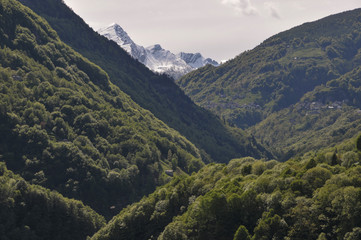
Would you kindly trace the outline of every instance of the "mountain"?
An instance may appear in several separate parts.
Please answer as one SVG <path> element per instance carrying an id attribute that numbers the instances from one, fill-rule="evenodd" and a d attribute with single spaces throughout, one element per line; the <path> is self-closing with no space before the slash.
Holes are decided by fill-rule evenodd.
<path id="1" fill-rule="evenodd" d="M 174 54 L 169 51 L 164 49 L 158 44 L 151 46 L 147 47 L 146 49 L 150 56 L 144 63 L 148 67 L 152 70 L 159 73 L 163 73 L 168 75 L 175 79 L 177 79 L 194 69 L 188 65 L 188 64 Z"/>
<path id="2" fill-rule="evenodd" d="M 220 64 L 217 62 L 209 58 L 205 59 L 200 53 L 192 54 L 194 53 L 186 53 L 182 52 L 177 54 L 177 56 L 183 60 L 194 69 L 197 69 L 204 66 L 209 64 L 214 66 L 218 66 Z"/>
<path id="3" fill-rule="evenodd" d="M 144 47 L 138 45 L 134 43 L 134 42 L 124 30 L 117 24 L 112 24 L 111 26 L 98 30 L 98 33 L 115 42 L 130 54 L 133 58 L 137 59 L 141 62 L 144 63 L 148 57 L 151 57 Z"/>
<path id="4" fill-rule="evenodd" d="M 175 79 L 177 79 L 189 72 L 209 64 L 216 66 L 220 65 L 216 61 L 209 58 L 205 59 L 199 52 L 195 54 L 182 52 L 176 55 L 167 50 L 164 49 L 158 44 L 145 48 L 134 43 L 126 32 L 117 24 L 113 24 L 105 28 L 98 30 L 100 34 L 115 42 L 124 49 L 134 58 L 138 60 L 154 72 L 167 74 Z"/>
<path id="5" fill-rule="evenodd" d="M 272 114 L 260 123 L 249 129 L 256 138 L 262 138 L 262 144 L 277 146 L 276 152 L 286 160 L 289 156 L 326 146 L 332 146 L 346 139 L 353 137 L 361 132 L 361 103 L 360 99 L 361 67 L 356 67 L 355 69 L 339 78 L 332 80 L 321 86 L 316 87 L 313 91 L 306 93 L 299 102 L 287 108 Z"/>
<path id="6" fill-rule="evenodd" d="M 264 157 L 272 158 L 271 154 L 243 131 L 225 126 L 223 121 L 208 111 L 194 104 L 171 79 L 163 75 L 155 74 L 138 61 L 134 59 L 117 44 L 93 31 L 87 24 L 60 0 L 19 0 L 24 4 L 46 19 L 59 35 L 60 39 L 106 71 L 110 78 L 111 82 L 127 94 L 138 104 L 151 112 L 170 127 L 178 131 L 200 149 L 203 159 L 208 161 L 226 162 L 233 158 L 244 156 Z"/>
<path id="7" fill-rule="evenodd" d="M 48 189 L 55 190 L 64 196 L 80 200 L 108 219 L 125 206 L 152 192 L 159 185 L 166 183 L 170 178 L 165 174 L 165 170 L 173 170 L 175 174 L 190 174 L 204 166 L 199 149 L 183 136 L 134 102 L 131 98 L 110 82 L 108 74 L 102 69 L 82 56 L 60 40 L 57 34 L 44 19 L 36 15 L 33 11 L 14 0 L 2 0 L 0 6 L 0 89 L 0 161 L 6 163 L 7 168 L 20 176 L 27 182 L 40 185 Z"/>
<path id="8" fill-rule="evenodd" d="M 361 32 L 359 27 L 361 23 L 361 8 L 352 11 L 336 14 L 314 22 L 307 23 L 276 35 L 266 40 L 254 49 L 243 53 L 218 67 L 207 66 L 190 73 L 177 81 L 180 87 L 198 104 L 214 112 L 230 124 L 245 129 L 256 137 L 258 141 L 272 148 L 274 153 L 280 157 L 286 159 L 290 156 L 303 153 L 310 150 L 335 144 L 356 134 L 360 128 L 358 111 L 360 107 L 358 103 L 360 98 L 354 89 L 359 87 L 357 74 L 361 61 Z M 353 87 L 347 88 L 343 86 L 349 84 Z M 342 129 L 344 124 L 351 127 Z M 339 87 L 334 87 L 336 81 Z M 339 91 L 340 95 L 334 94 Z"/>
<path id="9" fill-rule="evenodd" d="M 96 240 L 119 239 L 157 239 L 162 240 L 185 239 L 234 239 L 238 240 L 279 239 L 359 239 L 361 230 L 361 223 L 359 216 L 361 209 L 360 199 L 361 193 L 360 183 L 361 175 L 361 167 L 360 148 L 356 148 L 356 139 L 351 139 L 336 147 L 309 153 L 296 159 L 291 159 L 284 163 L 273 161 L 267 162 L 250 158 L 234 159 L 226 165 L 220 164 L 208 164 L 197 173 L 187 177 L 174 179 L 168 184 L 158 189 L 152 194 L 138 202 L 131 205 L 124 209 L 90 239 Z M 357 141 L 361 145 L 361 136 Z"/>

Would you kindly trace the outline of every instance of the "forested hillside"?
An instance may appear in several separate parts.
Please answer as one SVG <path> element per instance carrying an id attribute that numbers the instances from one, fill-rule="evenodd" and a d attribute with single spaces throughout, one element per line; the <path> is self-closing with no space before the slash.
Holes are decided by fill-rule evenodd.
<path id="1" fill-rule="evenodd" d="M 104 69 L 110 75 L 110 81 L 116 85 L 142 107 L 149 110 L 157 117 L 186 137 L 200 149 L 204 159 L 208 158 L 208 161 L 225 162 L 232 158 L 244 156 L 267 157 L 271 158 L 270 154 L 252 138 L 239 129 L 232 129 L 223 125 L 222 121 L 210 112 L 195 105 L 169 77 L 157 75 L 152 72 L 142 64 L 132 58 L 120 47 L 116 43 L 101 36 L 92 29 L 78 16 L 60 0 L 19 0 L 40 15 L 44 17 L 57 32 L 62 40 L 84 56 Z"/>
<path id="2" fill-rule="evenodd" d="M 88 207 L 84 206 L 82 202 L 65 198 L 59 193 L 45 189 L 39 186 L 30 184 L 20 177 L 7 170 L 4 163 L 0 162 L 0 235 L 2 240 L 29 239 L 83 239 L 94 234 L 98 229 L 106 224 L 104 218 Z"/>
<path id="3" fill-rule="evenodd" d="M 193 100 L 200 105 L 213 111 L 231 124 L 245 129 L 256 137 L 258 141 L 271 148 L 276 155 L 284 159 L 295 154 L 303 153 L 309 150 L 327 146 L 338 143 L 353 136 L 360 130 L 358 110 L 361 97 L 359 89 L 359 79 L 357 75 L 361 61 L 361 10 L 357 9 L 328 17 L 311 23 L 307 23 L 271 37 L 254 49 L 243 53 L 217 68 L 210 66 L 195 71 L 180 79 L 178 83 Z"/>
<path id="4" fill-rule="evenodd" d="M 252 126 L 271 113 L 289 106 L 299 101 L 302 96 L 316 87 L 339 77 L 360 65 L 361 34 L 360 30 L 361 20 L 361 10 L 359 9 L 325 18 L 312 23 L 308 23 L 276 35 L 268 39 L 254 49 L 241 54 L 235 58 L 218 67 L 207 66 L 191 73 L 179 80 L 179 84 L 194 101 L 220 114 L 236 125 L 243 127 Z"/>
<path id="5" fill-rule="evenodd" d="M 361 221 L 359 217 L 361 209 L 361 169 L 359 165 L 361 160 L 361 138 L 358 137 L 356 149 L 355 139 L 348 141 L 337 147 L 309 153 L 300 158 L 291 159 L 284 163 L 273 161 L 268 162 L 247 158 L 232 160 L 228 165 L 222 164 L 210 164 L 191 176 L 177 178 L 168 184 L 157 189 L 153 194 L 137 203 L 126 208 L 91 239 L 157 239 L 161 240 L 202 239 L 231 239 L 240 240 L 255 239 L 340 239 L 355 240 L 361 237 Z"/>
<path id="6" fill-rule="evenodd" d="M 168 179 L 163 170 L 172 169 L 176 171 L 190 173 L 201 168 L 203 164 L 199 150 L 188 140 L 156 118 L 148 111 L 141 108 L 109 81 L 108 75 L 100 68 L 87 60 L 60 41 L 57 35 L 44 20 L 35 15 L 30 9 L 13 0 L 2 0 L 0 6 L 0 131 L 0 156 L 10 170 L 21 175 L 26 181 L 56 190 L 68 197 L 79 199 L 107 217 L 117 213 L 121 208 L 153 191 L 156 186 L 165 183 Z"/>
<path id="7" fill-rule="evenodd" d="M 276 152 L 279 156 L 283 156 L 283 160 L 287 160 L 287 157 L 303 152 L 322 147 L 329 146 L 350 138 L 361 132 L 361 76 L 361 67 L 357 68 L 337 79 L 329 81 L 325 85 L 316 87 L 314 90 L 304 95 L 298 103 L 282 110 L 272 114 L 263 121 L 248 130 L 252 132 L 256 138 L 262 139 L 261 142 L 267 146 L 277 146 Z"/>

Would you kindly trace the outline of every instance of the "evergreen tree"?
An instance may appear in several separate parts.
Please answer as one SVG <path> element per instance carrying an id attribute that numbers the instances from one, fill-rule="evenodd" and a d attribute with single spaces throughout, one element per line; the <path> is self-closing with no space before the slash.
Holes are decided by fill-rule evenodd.
<path id="1" fill-rule="evenodd" d="M 245 226 L 241 225 L 237 230 L 234 236 L 233 240 L 251 240 L 251 238 L 247 229 Z"/>

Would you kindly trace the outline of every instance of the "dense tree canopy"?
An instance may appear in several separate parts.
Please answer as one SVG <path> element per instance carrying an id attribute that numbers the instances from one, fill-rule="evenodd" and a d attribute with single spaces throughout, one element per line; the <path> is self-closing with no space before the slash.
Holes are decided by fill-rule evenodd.
<path id="1" fill-rule="evenodd" d="M 300 158 L 291 159 L 284 163 L 273 161 L 267 162 L 250 158 L 236 159 L 231 161 L 228 165 L 216 164 L 207 165 L 196 174 L 188 177 L 176 178 L 168 184 L 159 188 L 152 194 L 138 203 L 132 205 L 125 209 L 96 234 L 91 239 L 159 239 L 163 240 L 186 239 L 338 239 L 357 239 L 352 236 L 359 236 L 361 224 L 359 216 L 361 209 L 361 190 L 360 186 L 361 170 L 359 164 L 361 160 L 361 154 L 355 147 L 355 139 L 338 146 L 336 155 L 335 148 L 327 149 L 317 152 L 310 152 Z"/>
<path id="2" fill-rule="evenodd" d="M 42 188 L 42 187 L 30 184 L 20 177 L 7 170 L 4 163 L 0 162 L 0 231 L 1 239 L 7 240 L 24 239 L 84 239 L 88 236 L 90 236 L 106 223 L 104 218 L 88 207 L 84 206 L 82 202 L 65 198 L 59 193 Z"/>

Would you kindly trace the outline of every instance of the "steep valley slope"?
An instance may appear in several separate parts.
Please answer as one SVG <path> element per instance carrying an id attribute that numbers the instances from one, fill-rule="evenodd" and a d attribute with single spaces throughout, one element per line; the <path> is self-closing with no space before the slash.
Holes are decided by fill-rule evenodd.
<path id="1" fill-rule="evenodd" d="M 203 157 L 207 161 L 226 162 L 235 157 L 250 156 L 272 158 L 271 154 L 243 131 L 226 127 L 220 119 L 210 112 L 194 104 L 174 82 L 171 78 L 164 75 L 158 75 L 152 72 L 142 64 L 128 55 L 126 51 L 119 47 L 116 43 L 101 36 L 92 29 L 78 16 L 60 0 L 19 0 L 24 4 L 46 19 L 57 32 L 62 40 L 91 61 L 103 68 L 109 75 L 112 82 L 131 97 L 140 106 L 150 111 L 158 118 L 163 121 L 169 126 L 177 130 L 199 148 Z"/>
<path id="2" fill-rule="evenodd" d="M 230 124 L 245 129 L 259 141 L 272 149 L 277 156 L 284 159 L 295 154 L 300 154 L 310 150 L 335 144 L 356 134 L 360 129 L 359 115 L 360 103 L 359 79 L 358 74 L 361 61 L 361 8 L 352 11 L 336 14 L 314 22 L 307 23 L 276 35 L 266 40 L 254 49 L 243 53 L 219 67 L 206 66 L 187 75 L 178 81 L 179 86 L 199 105 L 211 110 Z"/>
<path id="3" fill-rule="evenodd" d="M 201 168 L 204 164 L 199 150 L 187 139 L 158 119 L 153 114 L 137 105 L 131 98 L 110 82 L 107 73 L 63 43 L 47 23 L 28 8 L 13 0 L 3 0 L 0 6 L 0 134 L 0 158 L 10 170 L 20 175 L 27 181 L 59 192 L 68 197 L 79 199 L 106 217 L 110 217 L 123 207 L 132 202 L 153 191 L 155 187 L 167 181 L 164 170 L 171 169 L 175 171 L 191 173 Z"/>

